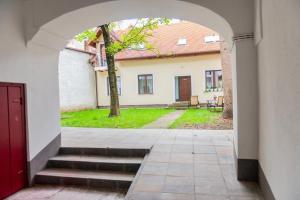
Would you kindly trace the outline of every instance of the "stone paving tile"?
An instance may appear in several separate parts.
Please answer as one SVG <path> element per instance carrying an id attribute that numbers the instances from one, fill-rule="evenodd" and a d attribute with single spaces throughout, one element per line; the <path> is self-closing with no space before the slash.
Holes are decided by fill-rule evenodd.
<path id="1" fill-rule="evenodd" d="M 168 163 L 163 163 L 151 162 L 147 162 L 144 166 L 141 172 L 141 174 L 158 175 L 166 175 L 168 171 Z"/>
<path id="2" fill-rule="evenodd" d="M 218 156 L 215 154 L 194 154 L 194 161 L 195 163 L 206 164 L 213 164 L 217 165 L 219 161 L 218 160 Z"/>
<path id="3" fill-rule="evenodd" d="M 197 145 L 194 145 L 194 153 L 210 154 L 215 154 L 217 153 L 216 150 L 215 146 L 210 145 L 212 146 Z"/>
<path id="4" fill-rule="evenodd" d="M 163 191 L 165 193 L 173 193 L 190 194 L 194 194 L 195 190 L 194 183 L 194 178 L 192 177 L 177 177 L 167 176 L 165 181 L 165 185 Z"/>
<path id="5" fill-rule="evenodd" d="M 169 162 L 172 163 L 193 163 L 194 161 L 194 155 L 191 153 L 171 153 Z"/>
<path id="6" fill-rule="evenodd" d="M 228 192 L 224 181 L 222 178 L 213 180 L 214 179 L 208 179 L 196 178 L 195 181 L 195 193 L 198 194 L 203 194 L 210 195 L 208 194 L 223 195 L 228 195 Z"/>
<path id="7" fill-rule="evenodd" d="M 161 200 L 194 200 L 195 198 L 194 194 L 184 194 L 168 193 L 162 193 L 160 197 Z"/>
<path id="8" fill-rule="evenodd" d="M 68 199 L 77 200 L 123 200 L 125 199 L 125 194 L 120 193 L 116 192 L 102 191 L 91 189 L 83 187 L 72 187 L 56 186 L 42 185 L 38 185 L 33 187 L 25 189 L 6 199 L 9 200 L 64 200 Z"/>
<path id="9" fill-rule="evenodd" d="M 196 196 L 196 200 L 231 200 L 229 195 L 209 195 L 197 194 Z"/>
<path id="10" fill-rule="evenodd" d="M 222 177 L 221 169 L 219 165 L 205 164 L 195 164 L 194 169 L 194 173 L 195 177 L 205 178 L 218 179 Z"/>
<path id="11" fill-rule="evenodd" d="M 174 176 L 189 177 L 193 177 L 194 175 L 194 166 L 193 164 L 179 163 L 169 163 L 168 172 L 168 176 Z"/>
<path id="12" fill-rule="evenodd" d="M 151 152 L 149 156 L 147 161 L 150 162 L 164 162 L 168 163 L 170 159 L 170 153 L 162 152 Z"/>
<path id="13" fill-rule="evenodd" d="M 140 192 L 138 193 L 134 193 L 127 196 L 127 200 L 161 200 L 161 195 L 162 195 L 161 193 L 147 192 Z"/>
<path id="14" fill-rule="evenodd" d="M 167 176 L 165 182 L 166 185 L 193 185 L 195 184 L 194 177 L 181 177 Z"/>
<path id="15" fill-rule="evenodd" d="M 7 200 L 29 200 L 38 199 L 36 200 L 43 199 L 48 199 L 52 196 L 63 189 L 63 187 L 61 186 L 51 186 L 47 185 L 43 186 L 37 185 L 37 186 L 29 188 L 27 188 L 7 198 Z"/>
<path id="16" fill-rule="evenodd" d="M 170 144 L 158 144 L 154 146 L 151 152 L 171 152 L 172 148 L 172 145 Z"/>
<path id="17" fill-rule="evenodd" d="M 172 152 L 175 153 L 192 153 L 194 148 L 193 149 L 193 144 L 188 145 L 186 144 L 174 144 L 172 147 Z"/>
<path id="18" fill-rule="evenodd" d="M 239 196 L 230 196 L 230 200 L 264 200 L 260 197 L 253 197 Z"/>
<path id="19" fill-rule="evenodd" d="M 51 197 L 50 199 L 53 200 L 62 200 L 66 199 L 79 200 L 84 199 L 95 200 L 99 199 L 99 194 L 92 193 L 88 193 L 88 189 L 86 188 L 76 188 L 68 187 L 70 188 L 65 188 Z"/>
<path id="20" fill-rule="evenodd" d="M 219 155 L 218 153 L 218 160 L 219 164 L 223 165 L 225 164 L 229 165 L 234 164 L 234 156 L 232 155 Z"/>
<path id="21" fill-rule="evenodd" d="M 165 183 L 166 176 L 165 178 L 165 176 L 149 175 L 140 175 L 136 183 L 137 184 L 146 185 L 148 184 L 152 185 L 150 184 L 164 185 Z"/>
<path id="22" fill-rule="evenodd" d="M 233 157 L 233 153 L 234 151 L 232 146 L 216 146 L 215 149 L 216 147 L 216 151 L 218 155 L 232 155 Z"/>
<path id="23" fill-rule="evenodd" d="M 138 184 L 138 186 L 137 184 L 133 190 L 133 193 L 146 192 L 153 192 L 162 193 L 163 191 L 163 189 L 164 185 L 158 184 L 148 184 L 142 185 L 144 184 Z"/>
<path id="24" fill-rule="evenodd" d="M 171 193 L 188 194 L 194 194 L 195 192 L 195 190 L 194 185 L 176 185 L 170 184 L 172 185 L 165 185 L 163 189 L 163 192 L 167 193 Z"/>

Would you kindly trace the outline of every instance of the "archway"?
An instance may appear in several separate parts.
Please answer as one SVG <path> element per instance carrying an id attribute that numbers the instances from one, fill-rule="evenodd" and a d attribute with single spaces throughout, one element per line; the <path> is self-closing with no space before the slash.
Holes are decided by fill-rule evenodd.
<path id="1" fill-rule="evenodd" d="M 64 2 L 64 6 L 60 7 L 56 0 L 49 3 L 45 1 L 32 1 L 25 2 L 28 8 L 26 18 L 27 22 L 26 31 L 27 44 L 30 49 L 32 46 L 37 45 L 53 49 L 53 54 L 57 54 L 66 44 L 67 40 L 85 29 L 109 22 L 116 21 L 128 18 L 157 17 L 179 18 L 197 23 L 206 26 L 219 32 L 232 47 L 233 81 L 234 115 L 235 145 L 240 179 L 256 179 L 257 145 L 257 98 L 256 63 L 256 50 L 252 41 L 253 35 L 253 2 L 236 0 L 221 2 L 216 0 L 207 2 L 168 0 L 163 2 L 158 0 L 152 1 L 127 0 L 117 1 L 100 1 L 92 0 L 79 3 L 75 3 L 70 0 Z M 56 12 L 46 10 L 50 5 Z M 36 21 L 34 16 L 39 16 L 40 20 Z M 54 55 L 53 59 L 58 59 Z M 57 60 L 51 62 L 58 63 Z"/>

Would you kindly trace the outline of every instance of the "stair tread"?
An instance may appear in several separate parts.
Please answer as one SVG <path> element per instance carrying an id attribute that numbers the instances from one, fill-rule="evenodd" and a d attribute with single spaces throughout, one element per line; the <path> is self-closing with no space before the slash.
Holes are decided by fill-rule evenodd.
<path id="1" fill-rule="evenodd" d="M 129 181 L 133 181 L 135 174 L 131 173 L 125 173 L 110 171 L 92 171 L 73 169 L 69 169 L 53 168 L 43 169 L 42 171 L 37 173 L 38 176 L 49 176 L 62 177 L 75 178 L 94 179 L 104 180 Z"/>
<path id="2" fill-rule="evenodd" d="M 109 146 L 105 145 L 107 146 L 97 147 L 92 147 L 86 146 L 88 147 L 75 146 L 69 145 L 71 146 L 63 146 L 59 148 L 62 149 L 87 149 L 104 150 L 110 151 L 111 150 L 115 150 L 132 151 L 148 151 L 151 149 L 147 148 L 134 147 L 127 148 L 116 146 Z"/>
<path id="3" fill-rule="evenodd" d="M 141 164 L 143 160 L 143 158 L 137 157 L 116 157 L 102 156 L 98 156 L 80 155 L 58 155 L 49 159 L 51 161 L 66 161 L 85 162 L 106 163 L 127 164 Z"/>

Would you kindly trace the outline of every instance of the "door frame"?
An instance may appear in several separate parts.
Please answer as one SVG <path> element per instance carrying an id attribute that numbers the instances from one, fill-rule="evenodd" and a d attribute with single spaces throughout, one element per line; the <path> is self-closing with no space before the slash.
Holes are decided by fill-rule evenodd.
<path id="1" fill-rule="evenodd" d="M 25 162 L 24 164 L 26 173 L 25 174 L 25 183 L 24 188 L 28 187 L 29 183 L 29 181 L 28 176 L 29 178 L 28 169 L 29 169 L 27 160 L 28 150 L 28 132 L 27 127 L 28 129 L 27 122 L 27 105 L 26 84 L 24 83 L 19 83 L 5 82 L 1 82 L 0 80 L 0 86 L 8 87 L 11 86 L 16 86 L 21 88 L 22 92 L 22 115 L 23 123 L 22 125 L 24 133 L 24 148 L 25 146 L 24 153 Z"/>
<path id="2" fill-rule="evenodd" d="M 177 93 L 178 91 L 178 99 L 176 99 L 176 94 L 175 97 L 175 101 L 177 102 L 181 102 L 182 100 L 180 98 L 180 78 L 188 77 L 190 80 L 190 92 L 192 97 L 192 76 L 190 75 L 178 75 L 176 76 L 175 77 L 175 95 L 176 93 L 176 77 L 178 80 L 178 86 L 177 91 L 178 89 Z"/>

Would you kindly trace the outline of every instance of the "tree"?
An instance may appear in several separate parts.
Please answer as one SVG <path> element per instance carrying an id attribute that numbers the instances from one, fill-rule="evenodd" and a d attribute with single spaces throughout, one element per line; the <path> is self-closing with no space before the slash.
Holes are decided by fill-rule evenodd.
<path id="1" fill-rule="evenodd" d="M 104 24 L 100 26 L 103 36 L 105 48 L 107 65 L 108 69 L 109 84 L 110 90 L 110 110 L 109 117 L 114 117 L 120 115 L 119 101 L 117 83 L 116 71 L 115 67 L 114 56 L 118 53 L 123 51 L 129 48 L 137 50 L 142 46 L 144 50 L 156 51 L 157 50 L 148 40 L 148 38 L 153 36 L 153 31 L 158 28 L 159 25 L 165 24 L 169 24 L 171 20 L 164 18 L 142 18 L 136 20 L 135 24 L 122 33 L 116 37 L 112 37 L 114 29 L 117 25 L 117 23 Z M 76 36 L 76 40 L 82 41 L 87 39 L 90 41 L 95 41 L 99 40 L 96 29 L 90 29 Z"/>
<path id="2" fill-rule="evenodd" d="M 224 105 L 223 118 L 228 119 L 233 117 L 233 113 L 232 96 L 232 72 L 230 60 L 230 51 L 229 51 L 227 43 L 224 41 L 222 41 L 220 45 L 221 49 L 221 58 L 223 73 L 223 77 L 224 97 Z"/>

